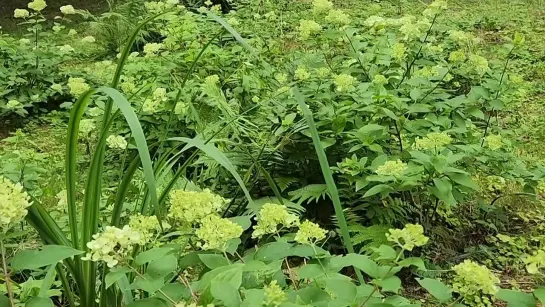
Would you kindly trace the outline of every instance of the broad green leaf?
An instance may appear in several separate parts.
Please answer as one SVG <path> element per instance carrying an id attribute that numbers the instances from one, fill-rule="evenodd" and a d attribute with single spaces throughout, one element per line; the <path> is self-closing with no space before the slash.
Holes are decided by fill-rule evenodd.
<path id="1" fill-rule="evenodd" d="M 369 197 L 380 193 L 384 195 L 394 190 L 393 189 L 391 186 L 384 184 L 378 184 L 369 189 L 363 196 L 363 198 Z"/>
<path id="2" fill-rule="evenodd" d="M 143 265 L 147 263 L 161 258 L 170 252 L 174 250 L 174 248 L 170 247 L 157 247 L 159 248 L 154 248 L 143 252 L 138 254 L 135 259 L 135 264 L 138 265 Z"/>
<path id="3" fill-rule="evenodd" d="M 374 252 L 379 254 L 379 256 L 375 259 L 378 260 L 392 260 L 396 258 L 397 254 L 395 250 L 390 246 L 386 245 L 381 245 L 380 247 L 376 248 L 372 248 Z"/>
<path id="4" fill-rule="evenodd" d="M 426 270 L 426 268 L 423 260 L 421 259 L 423 258 L 415 257 L 410 257 L 404 259 L 398 263 L 399 266 L 404 267 L 414 266 L 421 270 Z"/>
<path id="5" fill-rule="evenodd" d="M 396 276 L 390 276 L 383 279 L 378 279 L 374 281 L 381 287 L 383 292 L 387 292 L 398 293 L 398 292 L 401 287 L 401 280 Z"/>
<path id="6" fill-rule="evenodd" d="M 56 265 L 51 264 L 49 268 L 46 274 L 46 275 L 42 281 L 42 284 L 40 288 L 38 296 L 43 297 L 49 297 L 47 294 L 53 283 L 55 279 L 56 273 Z"/>
<path id="7" fill-rule="evenodd" d="M 171 305 L 166 301 L 162 299 L 154 297 L 150 297 L 152 298 L 147 298 L 139 300 L 127 305 L 127 307 L 170 307 Z"/>
<path id="8" fill-rule="evenodd" d="M 35 269 L 55 264 L 67 258 L 73 257 L 73 256 L 85 253 L 68 246 L 56 245 L 45 245 L 40 251 L 32 250 L 23 250 L 17 253 L 11 260 L 11 266 L 14 270 Z"/>
<path id="9" fill-rule="evenodd" d="M 435 298 L 440 302 L 445 303 L 452 299 L 452 290 L 442 282 L 435 279 L 425 278 L 423 279 L 417 279 L 417 282 L 431 294 Z"/>
<path id="10" fill-rule="evenodd" d="M 32 298 L 25 304 L 25 307 L 55 307 L 54 303 L 53 302 L 50 298 L 46 297 L 37 296 Z"/>
<path id="11" fill-rule="evenodd" d="M 378 265 L 372 260 L 368 257 L 363 255 L 355 254 L 348 254 L 345 256 L 339 256 L 331 258 L 330 263 L 331 268 L 340 269 L 344 267 L 351 266 L 359 269 L 364 272 L 368 275 L 374 278 L 381 278 L 381 271 Z"/>
<path id="12" fill-rule="evenodd" d="M 229 282 L 223 281 L 213 281 L 211 284 L 211 293 L 213 297 L 223 302 L 226 307 L 235 307 L 239 306 L 242 301 L 237 287 Z"/>
<path id="13" fill-rule="evenodd" d="M 250 228 L 252 224 L 251 220 L 251 216 L 247 215 L 243 215 L 245 216 L 237 216 L 229 218 L 231 221 L 239 225 L 244 229 L 242 230 L 246 230 Z"/>
<path id="14" fill-rule="evenodd" d="M 351 281 L 335 279 L 326 279 L 326 288 L 338 298 L 342 298 L 342 300 L 348 303 L 347 306 L 351 303 L 356 299 L 357 291 L 358 291 L 356 285 Z"/>
<path id="15" fill-rule="evenodd" d="M 535 297 L 539 299 L 539 301 L 543 304 L 545 304 L 545 288 L 542 287 L 540 288 L 535 289 L 533 293 Z"/>
<path id="16" fill-rule="evenodd" d="M 115 268 L 115 270 L 112 269 L 105 277 L 106 288 L 108 288 L 120 279 L 127 273 L 131 271 L 129 268 L 123 267 L 117 267 L 119 268 Z"/>
<path id="17" fill-rule="evenodd" d="M 532 294 L 522 292 L 515 290 L 501 289 L 496 293 L 495 297 L 500 300 L 507 302 L 509 307 L 536 307 L 537 303 L 535 299 Z"/>
<path id="18" fill-rule="evenodd" d="M 301 279 L 305 279 L 303 278 L 310 279 L 315 279 L 322 276 L 326 273 L 322 267 L 318 264 L 306 264 L 301 267 L 298 272 L 298 277 Z"/>
<path id="19" fill-rule="evenodd" d="M 250 307 L 259 306 L 263 305 L 263 303 L 265 299 L 265 295 L 263 289 L 248 289 L 243 292 L 244 300 L 241 305 L 241 306 L 246 307 Z"/>
<path id="20" fill-rule="evenodd" d="M 466 174 L 454 173 L 448 173 L 449 178 L 454 182 L 461 185 L 468 187 L 474 190 L 478 190 L 479 189 L 478 185 L 473 182 L 470 176 Z"/>
<path id="21" fill-rule="evenodd" d="M 199 257 L 200 259 L 208 268 L 213 269 L 223 266 L 229 265 L 229 261 L 222 255 L 216 254 L 200 254 Z"/>

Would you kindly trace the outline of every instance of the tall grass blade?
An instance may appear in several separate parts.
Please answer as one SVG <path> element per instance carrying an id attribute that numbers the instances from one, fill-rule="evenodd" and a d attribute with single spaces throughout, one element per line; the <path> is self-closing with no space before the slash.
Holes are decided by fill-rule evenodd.
<path id="1" fill-rule="evenodd" d="M 354 249 L 351 240 L 345 216 L 342 208 L 338 191 L 328 162 L 327 157 L 322 144 L 311 112 L 305 103 L 303 97 L 297 88 L 294 88 L 293 91 L 295 98 L 303 112 L 305 118 L 310 130 L 316 153 L 318 157 L 323 176 L 332 199 L 335 212 L 341 232 L 344 244 L 349 253 L 354 253 Z M 360 283 L 364 283 L 363 277 L 358 269 L 355 268 Z"/>
<path id="2" fill-rule="evenodd" d="M 235 167 L 223 153 L 216 147 L 213 144 L 207 143 L 197 136 L 193 139 L 182 137 L 175 137 L 168 140 L 180 141 L 188 144 L 181 150 L 184 151 L 193 147 L 197 148 L 215 160 L 232 174 L 232 175 L 238 183 L 246 197 L 249 203 L 252 204 L 253 202 L 248 190 L 245 185 L 243 180 L 238 173 Z"/>
<path id="3" fill-rule="evenodd" d="M 231 34 L 235 39 L 253 55 L 257 55 L 256 54 L 254 50 L 242 37 L 237 31 L 222 18 L 214 14 L 209 12 L 207 15 L 212 19 L 217 22 Z"/>

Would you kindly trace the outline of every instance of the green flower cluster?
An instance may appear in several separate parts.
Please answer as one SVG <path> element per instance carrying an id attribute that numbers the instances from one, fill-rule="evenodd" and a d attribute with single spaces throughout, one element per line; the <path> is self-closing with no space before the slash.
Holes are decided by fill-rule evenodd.
<path id="1" fill-rule="evenodd" d="M 122 150 L 126 149 L 126 148 L 128 144 L 124 137 L 119 135 L 110 135 L 106 140 L 106 142 L 109 148 L 113 149 Z"/>
<path id="2" fill-rule="evenodd" d="M 214 215 L 208 215 L 200 220 L 200 227 L 196 230 L 196 234 L 199 239 L 205 243 L 203 244 L 199 242 L 199 246 L 204 250 L 209 250 L 214 249 L 224 251 L 227 247 L 227 242 L 232 239 L 239 238 L 243 231 L 243 228 L 239 225 L 227 219 Z"/>
<path id="3" fill-rule="evenodd" d="M 500 135 L 490 135 L 485 138 L 485 142 L 488 148 L 494 151 L 495 151 L 502 148 L 503 147 L 503 143 L 502 138 Z"/>
<path id="4" fill-rule="evenodd" d="M 164 48 L 164 45 L 161 43 L 148 43 L 144 45 L 143 51 L 145 55 L 145 56 L 150 57 L 156 56 L 159 51 Z"/>
<path id="5" fill-rule="evenodd" d="M 397 61 L 401 61 L 405 59 L 406 55 L 407 48 L 406 48 L 405 44 L 401 43 L 397 43 L 392 46 L 391 56 Z"/>
<path id="6" fill-rule="evenodd" d="M 155 89 L 153 93 L 151 98 L 146 99 L 142 107 L 142 111 L 145 113 L 149 114 L 153 114 L 159 111 L 160 111 L 161 107 L 162 107 L 162 103 L 168 101 L 167 92 L 165 88 L 160 87 Z"/>
<path id="7" fill-rule="evenodd" d="M 70 93 L 71 94 L 76 97 L 77 97 L 89 90 L 90 88 L 83 78 L 74 78 L 70 77 L 68 81 L 68 85 Z"/>
<path id="8" fill-rule="evenodd" d="M 96 129 L 95 121 L 92 119 L 83 119 L 80 121 L 79 128 L 79 134 L 82 138 L 86 139 L 89 137 L 90 133 Z"/>
<path id="9" fill-rule="evenodd" d="M 170 212 L 168 216 L 176 221 L 183 223 L 196 223 L 208 216 L 217 214 L 227 202 L 227 200 L 220 196 L 213 193 L 208 189 L 206 189 L 201 192 L 178 190 L 173 190 L 170 194 L 170 204 L 171 202 Z"/>
<path id="10" fill-rule="evenodd" d="M 314 0 L 312 4 L 313 6 L 313 12 L 317 14 L 327 13 L 328 12 L 333 9 L 333 3 L 327 0 Z"/>
<path id="11" fill-rule="evenodd" d="M 155 234 L 161 231 L 161 227 L 158 220 L 156 216 L 146 216 L 140 214 L 134 215 L 130 217 L 129 223 L 129 227 L 135 231 L 139 232 L 142 236 L 143 241 L 142 244 L 149 241 L 153 238 Z"/>
<path id="12" fill-rule="evenodd" d="M 448 57 L 449 62 L 453 64 L 460 63 L 464 62 L 466 59 L 466 55 L 464 51 L 462 50 L 454 50 L 456 51 L 452 51 L 449 55 L 449 59 Z"/>
<path id="13" fill-rule="evenodd" d="M 281 305 L 286 299 L 286 294 L 282 289 L 277 283 L 277 280 L 272 280 L 269 285 L 265 285 L 263 289 L 265 294 L 265 300 L 264 302 L 266 306 L 276 306 L 274 307 Z"/>
<path id="14" fill-rule="evenodd" d="M 349 16 L 342 11 L 338 9 L 334 9 L 329 11 L 329 13 L 325 18 L 326 21 L 332 24 L 339 26 L 343 26 L 348 25 L 351 21 Z"/>
<path id="15" fill-rule="evenodd" d="M 492 176 L 487 176 L 485 179 L 486 183 L 486 187 L 488 191 L 496 193 L 499 193 L 505 189 L 507 184 L 505 178 L 504 178 L 500 176 L 490 175 Z"/>
<path id="16" fill-rule="evenodd" d="M 111 226 L 107 226 L 102 233 L 94 234 L 93 236 L 93 240 L 87 243 L 86 245 L 89 250 L 86 255 L 82 260 L 87 261 L 102 261 L 106 262 L 107 266 L 111 268 L 115 266 L 126 259 L 134 246 L 141 244 L 143 240 L 141 233 L 132 229 L 127 225 L 122 228 L 123 229 Z"/>
<path id="17" fill-rule="evenodd" d="M 22 186 L 18 183 L 14 184 L 8 179 L 0 175 L 0 226 L 3 233 L 7 231 L 11 225 L 20 222 L 27 214 L 27 208 L 31 205 L 28 194 L 24 191 Z"/>
<path id="18" fill-rule="evenodd" d="M 45 1 L 43 0 L 35 0 L 33 1 L 28 3 L 28 8 L 29 8 L 37 12 L 39 12 L 43 10 L 47 5 Z"/>
<path id="19" fill-rule="evenodd" d="M 273 234 L 279 231 L 278 227 L 280 226 L 283 228 L 289 228 L 295 226 L 299 223 L 299 219 L 296 215 L 288 213 L 286 206 L 270 203 L 265 203 L 262 207 L 255 219 L 257 220 L 257 224 L 254 228 L 252 235 L 253 238 L 259 238 L 266 234 Z"/>
<path id="20" fill-rule="evenodd" d="M 532 255 L 531 255 L 525 258 L 524 261 L 526 265 L 526 270 L 531 274 L 538 274 L 540 271 L 540 269 L 545 268 L 545 250 L 539 250 Z"/>
<path id="21" fill-rule="evenodd" d="M 468 61 L 470 66 L 478 75 L 482 75 L 488 71 L 489 69 L 488 63 L 487 59 L 483 57 L 478 55 L 473 54 L 469 56 L 469 61 Z"/>
<path id="22" fill-rule="evenodd" d="M 356 155 L 354 155 L 350 158 L 345 158 L 342 162 L 338 163 L 338 166 L 340 170 L 343 174 L 346 174 L 351 176 L 355 176 L 360 174 L 365 171 L 365 163 L 359 160 L 358 159 Z"/>
<path id="23" fill-rule="evenodd" d="M 352 77 L 351 75 L 345 74 L 339 74 L 334 77 L 334 83 L 336 87 L 336 91 L 341 92 L 350 92 L 355 90 L 355 85 L 357 81 L 356 78 Z"/>
<path id="24" fill-rule="evenodd" d="M 452 138 L 448 134 L 444 132 L 430 132 L 425 137 L 421 138 L 415 138 L 415 148 L 419 150 L 438 150 L 443 148 L 452 142 Z"/>
<path id="25" fill-rule="evenodd" d="M 294 76 L 296 80 L 299 80 L 303 81 L 308 79 L 309 77 L 310 79 L 310 74 L 306 68 L 307 67 L 302 66 L 298 66 L 295 72 Z"/>
<path id="26" fill-rule="evenodd" d="M 492 306 L 492 302 L 489 296 L 492 296 L 497 293 L 498 289 L 499 280 L 486 266 L 480 265 L 470 260 L 465 260 L 464 262 L 457 265 L 452 268 L 456 274 L 453 283 L 453 289 L 463 297 L 465 303 L 471 306 Z"/>
<path id="27" fill-rule="evenodd" d="M 298 29 L 299 31 L 300 37 L 303 39 L 307 39 L 311 36 L 319 33 L 322 29 L 321 25 L 316 22 L 312 20 L 300 20 L 300 24 Z"/>
<path id="28" fill-rule="evenodd" d="M 424 230 L 422 226 L 418 224 L 406 224 L 403 229 L 390 229 L 388 234 L 386 234 L 387 240 L 396 244 L 404 250 L 412 251 L 414 247 L 424 246 L 428 242 L 429 238 L 424 235 Z"/>
<path id="29" fill-rule="evenodd" d="M 393 176 L 397 178 L 398 177 L 402 176 L 407 169 L 407 164 L 403 163 L 400 159 L 395 161 L 388 161 L 386 162 L 382 165 L 378 167 L 376 171 L 375 171 L 377 175 L 384 176 Z"/>
<path id="30" fill-rule="evenodd" d="M 301 244 L 305 244 L 310 245 L 314 244 L 318 241 L 325 239 L 327 231 L 321 228 L 316 224 L 307 220 L 299 225 L 299 229 L 295 236 L 294 240 Z"/>
<path id="31" fill-rule="evenodd" d="M 375 75 L 372 82 L 374 85 L 381 86 L 388 84 L 388 80 L 385 76 L 381 74 L 376 74 L 378 75 Z"/>

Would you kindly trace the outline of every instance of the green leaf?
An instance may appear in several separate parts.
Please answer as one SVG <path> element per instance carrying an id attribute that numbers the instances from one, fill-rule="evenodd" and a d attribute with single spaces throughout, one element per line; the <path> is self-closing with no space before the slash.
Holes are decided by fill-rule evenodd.
<path id="1" fill-rule="evenodd" d="M 241 36 L 237 31 L 222 18 L 216 15 L 211 12 L 208 12 L 207 15 L 212 19 L 220 24 L 245 48 L 252 54 L 255 55 L 255 51 L 253 49 Z"/>
<path id="2" fill-rule="evenodd" d="M 168 307 L 172 305 L 168 304 L 165 300 L 159 298 L 151 297 L 152 298 L 147 298 L 136 301 L 127 305 L 127 307 Z"/>
<path id="3" fill-rule="evenodd" d="M 243 215 L 245 216 L 237 216 L 229 218 L 229 220 L 239 225 L 244 229 L 242 230 L 246 230 L 250 228 L 252 224 L 251 220 L 251 216 L 247 215 Z"/>
<path id="4" fill-rule="evenodd" d="M 56 245 L 45 245 L 40 251 L 32 250 L 23 250 L 17 253 L 11 260 L 11 267 L 15 270 L 34 269 L 55 264 L 67 258 L 85 253 L 68 246 Z"/>
<path id="5" fill-rule="evenodd" d="M 522 292 L 514 290 L 501 289 L 496 293 L 495 297 L 500 300 L 507 302 L 509 307 L 536 307 L 537 303 L 535 299 L 532 294 Z"/>
<path id="6" fill-rule="evenodd" d="M 424 262 L 421 258 L 417 257 L 410 257 L 404 259 L 398 263 L 399 266 L 404 267 L 414 266 L 421 270 L 427 270 L 425 266 Z"/>
<path id="7" fill-rule="evenodd" d="M 298 276 L 301 279 L 315 279 L 322 276 L 326 273 L 319 264 L 307 264 L 305 265 L 304 265 L 299 269 Z"/>
<path id="8" fill-rule="evenodd" d="M 434 178 L 433 181 L 435 185 L 435 186 L 430 189 L 431 191 L 436 197 L 444 202 L 448 205 L 452 205 L 456 204 L 456 201 L 453 196 L 452 191 L 452 185 L 449 179 L 445 178 Z"/>
<path id="9" fill-rule="evenodd" d="M 115 268 L 115 271 L 112 269 L 105 277 L 106 288 L 108 288 L 123 277 L 127 273 L 131 271 L 129 268 L 123 267 L 122 267 Z"/>
<path id="10" fill-rule="evenodd" d="M 226 307 L 235 307 L 239 306 L 242 301 L 237 287 L 229 282 L 223 281 L 213 281 L 211 285 L 211 293 L 213 297 L 217 299 L 222 301 Z"/>
<path id="11" fill-rule="evenodd" d="M 378 184 L 380 185 L 376 185 L 369 189 L 363 196 L 363 198 L 369 197 L 377 194 L 380 193 L 383 195 L 387 194 L 392 191 L 393 191 L 393 188 L 391 186 L 384 184 Z"/>
<path id="12" fill-rule="evenodd" d="M 478 190 L 479 189 L 478 185 L 473 182 L 470 176 L 466 174 L 454 173 L 447 173 L 448 177 L 454 182 L 461 185 L 468 187 L 474 190 Z"/>
<path id="13" fill-rule="evenodd" d="M 330 263 L 331 268 L 340 269 L 344 267 L 352 266 L 361 270 L 371 277 L 376 278 L 381 278 L 381 271 L 378 265 L 368 257 L 363 255 L 355 254 L 352 253 L 345 256 L 339 256 L 331 258 Z"/>
<path id="14" fill-rule="evenodd" d="M 374 281 L 377 283 L 381 288 L 382 286 L 382 291 L 387 292 L 398 293 L 398 292 L 401 287 L 401 280 L 396 276 L 390 276 L 383 279 L 378 279 Z"/>
<path id="15" fill-rule="evenodd" d="M 423 279 L 417 279 L 417 282 L 431 294 L 435 298 L 440 302 L 445 303 L 452 299 L 452 290 L 442 282 L 435 279 L 425 278 Z"/>
<path id="16" fill-rule="evenodd" d="M 416 101 L 421 97 L 422 91 L 418 88 L 413 88 L 410 92 L 410 97 L 415 101 Z"/>
<path id="17" fill-rule="evenodd" d="M 535 297 L 539 299 L 539 301 L 543 304 L 545 304 L 545 288 L 542 287 L 540 288 L 535 289 L 533 293 Z"/>
<path id="18" fill-rule="evenodd" d="M 223 266 L 229 265 L 229 261 L 222 255 L 214 254 L 199 254 L 200 259 L 208 268 L 213 269 Z"/>
<path id="19" fill-rule="evenodd" d="M 46 275 L 42 281 L 42 284 L 40 288 L 38 296 L 43 297 L 49 297 L 47 294 L 53 283 L 55 279 L 56 273 L 56 265 L 52 264 L 49 268 L 46 274 Z"/>
<path id="20" fill-rule="evenodd" d="M 392 260 L 396 258 L 397 254 L 395 250 L 390 246 L 386 245 L 380 245 L 380 247 L 376 248 L 372 248 L 374 252 L 379 254 L 379 256 L 375 259 L 378 260 Z"/>
<path id="21" fill-rule="evenodd" d="M 348 304 L 345 305 L 349 305 L 355 301 L 357 293 L 357 288 L 355 284 L 351 281 L 347 280 L 343 280 L 330 278 L 331 279 L 326 280 L 326 288 L 338 298 L 340 298 Z"/>
<path id="22" fill-rule="evenodd" d="M 135 259 L 135 264 L 139 266 L 147 263 L 161 258 L 170 252 L 174 250 L 174 248 L 170 247 L 157 247 L 159 248 L 154 248 L 150 250 L 148 250 L 138 254 Z"/>
<path id="23" fill-rule="evenodd" d="M 37 296 L 30 299 L 25 305 L 25 307 L 55 307 L 54 303 L 53 302 L 50 298 L 46 297 Z"/>

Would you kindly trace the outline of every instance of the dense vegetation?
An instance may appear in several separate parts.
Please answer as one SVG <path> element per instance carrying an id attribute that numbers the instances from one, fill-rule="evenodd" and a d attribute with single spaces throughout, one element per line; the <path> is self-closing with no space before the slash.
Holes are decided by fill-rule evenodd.
<path id="1" fill-rule="evenodd" d="M 537 306 L 545 303 L 545 186 L 543 110 L 544 46 L 539 35 L 543 24 L 539 3 L 529 1 L 469 3 L 438 0 L 426 4 L 416 1 L 240 1 L 155 1 L 132 0 L 112 2 L 107 13 L 96 15 L 67 3 L 53 16 L 44 13 L 48 2 L 34 0 L 13 12 L 18 28 L 0 34 L 0 120 L 0 200 L 1 306 L 369 306 Z"/>

